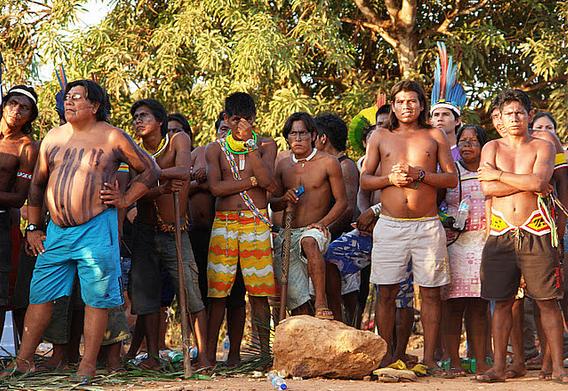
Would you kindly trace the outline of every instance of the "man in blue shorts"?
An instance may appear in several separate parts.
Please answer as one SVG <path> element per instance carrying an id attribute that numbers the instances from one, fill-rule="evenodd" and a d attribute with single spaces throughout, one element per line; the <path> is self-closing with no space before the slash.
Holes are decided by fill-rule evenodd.
<path id="1" fill-rule="evenodd" d="M 81 294 L 85 305 L 84 339 L 85 351 L 77 373 L 77 381 L 86 385 L 95 373 L 97 356 L 107 323 L 108 309 L 122 304 L 117 208 L 124 208 L 145 194 L 156 182 L 159 171 L 152 159 L 140 149 L 125 132 L 106 123 L 110 107 L 106 93 L 97 83 L 87 80 L 79 80 L 68 84 L 65 90 L 65 116 L 67 123 L 50 131 L 43 140 L 32 179 L 29 196 L 29 224 L 26 230 L 26 237 L 32 251 L 37 258 L 30 289 L 30 304 L 26 313 L 22 345 L 14 364 L 8 373 L 34 372 L 33 356 L 41 337 L 51 318 L 52 303 L 55 299 L 70 295 L 76 270 L 81 283 Z M 132 182 L 128 191 L 122 194 L 118 188 L 115 172 L 122 161 L 140 173 Z M 51 219 L 46 234 L 40 226 L 41 213 L 44 200 Z"/>

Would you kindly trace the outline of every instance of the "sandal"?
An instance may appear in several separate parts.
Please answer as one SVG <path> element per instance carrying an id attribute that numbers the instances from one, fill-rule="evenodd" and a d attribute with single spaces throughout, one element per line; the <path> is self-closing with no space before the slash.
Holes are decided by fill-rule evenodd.
<path id="1" fill-rule="evenodd" d="M 327 307 L 322 307 L 315 310 L 315 317 L 319 319 L 328 320 L 333 320 L 334 316 L 332 310 Z"/>
<path id="2" fill-rule="evenodd" d="M 538 375 L 538 379 L 541 380 L 552 380 L 552 372 L 548 371 L 541 370 Z"/>
<path id="3" fill-rule="evenodd" d="M 450 379 L 458 377 L 463 377 L 467 376 L 467 374 L 465 370 L 460 366 L 461 367 L 450 367 L 446 372 L 446 378 L 450 378 Z"/>
<path id="4" fill-rule="evenodd" d="M 442 368 L 438 366 L 434 366 L 436 367 L 428 367 L 426 370 L 428 376 L 433 376 L 431 377 L 450 379 L 452 378 L 450 374 Z"/>
<path id="5" fill-rule="evenodd" d="M 482 383 L 488 383 L 505 382 L 505 378 L 501 378 L 496 375 L 493 371 L 490 370 L 480 375 L 476 375 L 474 379 L 479 382 Z"/>
<path id="6" fill-rule="evenodd" d="M 85 375 L 73 374 L 70 378 L 73 383 L 77 383 L 74 387 L 81 386 L 86 386 L 90 385 L 94 376 L 89 375 Z"/>
<path id="7" fill-rule="evenodd" d="M 568 385 L 568 373 L 566 373 L 559 376 L 551 377 L 551 380 L 555 382 L 556 383 L 564 385 Z"/>
<path id="8" fill-rule="evenodd" d="M 507 369 L 506 368 L 505 374 L 507 379 L 513 379 L 520 378 L 525 376 L 527 372 L 526 370 L 522 371 L 521 371 L 511 368 Z"/>

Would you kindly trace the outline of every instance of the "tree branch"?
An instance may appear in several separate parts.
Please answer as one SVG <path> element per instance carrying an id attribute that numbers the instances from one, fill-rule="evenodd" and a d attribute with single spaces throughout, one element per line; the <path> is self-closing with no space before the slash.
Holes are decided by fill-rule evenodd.
<path id="1" fill-rule="evenodd" d="M 525 83 L 519 86 L 513 88 L 515 88 L 525 92 L 530 92 L 541 89 L 541 88 L 545 87 L 550 84 L 568 81 L 568 74 L 564 74 L 552 79 L 533 84 L 527 84 Z"/>
<path id="2" fill-rule="evenodd" d="M 446 15 L 444 20 L 440 24 L 429 29 L 424 32 L 424 36 L 430 36 L 440 34 L 448 34 L 448 30 L 451 24 L 457 17 L 472 14 L 486 6 L 489 2 L 489 0 L 481 0 L 475 4 L 469 7 L 462 8 L 463 5 L 462 0 L 455 0 L 453 9 L 448 13 Z"/>
<path id="3" fill-rule="evenodd" d="M 398 41 L 384 28 L 380 25 L 368 22 L 366 22 L 349 18 L 341 18 L 341 21 L 347 23 L 358 26 L 359 27 L 366 28 L 377 33 L 388 43 L 394 48 L 398 47 Z M 381 23 L 390 25 L 390 21 L 381 21 Z"/>
<path id="4" fill-rule="evenodd" d="M 401 8 L 399 14 L 398 12 L 400 22 L 405 26 L 406 31 L 410 32 L 414 29 L 416 20 L 417 5 L 416 0 L 403 0 Z"/>
<path id="5" fill-rule="evenodd" d="M 373 10 L 370 4 L 367 0 L 354 0 L 354 1 L 358 8 L 360 10 L 367 20 L 374 24 L 378 24 L 380 23 L 380 19 L 376 12 Z"/>
<path id="6" fill-rule="evenodd" d="M 386 7 L 392 23 L 394 26 L 396 23 L 398 18 L 398 14 L 400 10 L 399 6 L 397 4 L 396 0 L 385 0 L 385 5 Z"/>

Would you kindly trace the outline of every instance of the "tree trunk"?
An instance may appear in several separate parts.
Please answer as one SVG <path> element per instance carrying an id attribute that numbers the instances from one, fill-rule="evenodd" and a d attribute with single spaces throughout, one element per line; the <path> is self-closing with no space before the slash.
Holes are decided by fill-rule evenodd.
<path id="1" fill-rule="evenodd" d="M 400 70 L 401 78 L 408 79 L 416 78 L 419 74 L 417 59 L 418 59 L 418 36 L 413 32 L 401 31 L 397 37 L 398 44 L 395 48 Z"/>

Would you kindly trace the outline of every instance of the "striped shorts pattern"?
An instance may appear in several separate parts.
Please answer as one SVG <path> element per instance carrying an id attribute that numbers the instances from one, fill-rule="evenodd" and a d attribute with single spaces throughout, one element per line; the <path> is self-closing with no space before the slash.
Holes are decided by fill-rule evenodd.
<path id="1" fill-rule="evenodd" d="M 221 211 L 216 213 L 213 224 L 209 248 L 207 273 L 208 283 L 208 297 L 217 298 L 223 298 L 229 295 L 235 280 L 238 262 L 240 264 L 246 289 L 250 296 L 274 296 L 275 290 L 271 242 L 271 233 L 269 227 L 257 218 L 249 211 Z M 263 209 L 261 212 L 266 213 Z"/>

